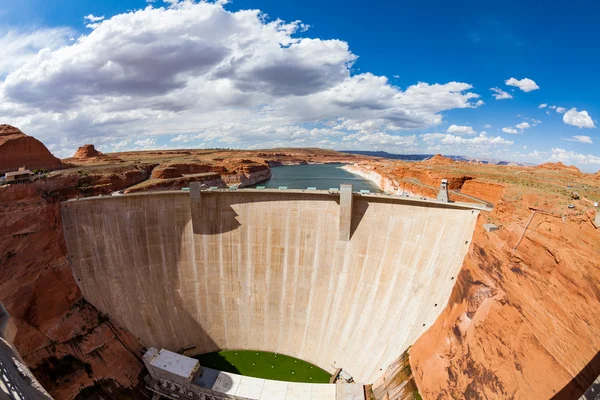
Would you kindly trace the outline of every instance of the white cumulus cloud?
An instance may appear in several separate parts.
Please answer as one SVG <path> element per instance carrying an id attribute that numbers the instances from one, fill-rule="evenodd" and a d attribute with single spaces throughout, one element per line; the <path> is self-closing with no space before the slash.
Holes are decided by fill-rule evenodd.
<path id="1" fill-rule="evenodd" d="M 84 21 L 85 21 L 89 22 L 85 25 L 87 28 L 93 29 L 97 28 L 100 24 L 100 22 L 106 17 L 102 16 L 95 16 L 92 14 L 90 14 L 84 17 Z"/>
<path id="2" fill-rule="evenodd" d="M 481 132 L 480 135 L 472 138 L 466 138 L 462 136 L 440 133 L 428 133 L 421 135 L 421 136 L 426 143 L 432 144 L 437 143 L 445 145 L 463 145 L 472 147 L 473 146 L 477 147 L 481 146 L 498 145 L 511 145 L 515 142 L 506 140 L 499 136 L 493 137 L 487 136 L 486 132 Z"/>
<path id="3" fill-rule="evenodd" d="M 592 141 L 591 137 L 583 135 L 576 135 L 566 139 L 565 140 L 569 141 L 582 143 L 587 144 L 593 144 L 593 139 Z"/>
<path id="4" fill-rule="evenodd" d="M 510 94 L 500 89 L 501 88 L 494 87 L 489 89 L 495 93 L 491 95 L 497 100 L 506 99 L 510 99 L 513 97 Z"/>
<path id="5" fill-rule="evenodd" d="M 511 86 L 517 87 L 521 90 L 525 92 L 528 92 L 539 89 L 539 86 L 532 80 L 528 78 L 526 78 L 519 80 L 512 77 L 504 82 L 506 85 Z"/>
<path id="6" fill-rule="evenodd" d="M 156 139 L 152 138 L 145 138 L 147 139 L 138 140 L 134 142 L 135 145 L 140 146 L 144 148 L 148 148 L 156 144 Z"/>
<path id="7" fill-rule="evenodd" d="M 303 33 L 307 26 L 299 22 L 270 21 L 258 10 L 229 11 L 220 3 L 186 1 L 172 1 L 165 7 L 152 6 L 106 18 L 91 15 L 86 20 L 97 25 L 88 33 L 71 42 L 60 33 L 27 54 L 32 39 L 3 50 L 3 59 L 18 58 L 7 66 L 5 78 L 0 71 L 0 113 L 3 119 L 59 150 L 75 143 L 102 142 L 113 148 L 127 138 L 157 135 L 156 145 L 182 134 L 189 135 L 190 145 L 237 147 L 292 145 L 300 146 L 377 145 L 390 142 L 395 146 L 412 146 L 412 135 L 402 134 L 409 129 L 422 129 L 442 123 L 442 112 L 453 109 L 476 108 L 482 103 L 470 84 L 462 82 L 430 83 L 421 82 L 402 88 L 390 84 L 387 78 L 366 72 L 350 73 L 356 57 L 343 40 L 310 37 Z M 346 136 L 352 138 L 351 142 L 341 140 Z"/>
<path id="8" fill-rule="evenodd" d="M 578 153 L 573 151 L 568 151 L 564 149 L 560 148 L 552 148 L 551 152 L 551 156 L 553 160 L 572 163 L 585 165 L 590 164 L 600 164 L 600 157 L 595 155 Z"/>
<path id="9" fill-rule="evenodd" d="M 541 109 L 543 108 L 546 108 L 547 106 L 547 104 L 545 103 L 541 104 L 537 107 Z"/>
<path id="10" fill-rule="evenodd" d="M 555 111 L 558 113 L 562 113 L 561 114 L 567 111 L 566 110 L 566 109 L 562 107 L 557 107 Z"/>
<path id="11" fill-rule="evenodd" d="M 71 29 L 67 28 L 45 28 L 33 30 L 12 30 L 4 31 L 0 30 L 0 49 L 2 49 L 2 57 L 0 57 L 0 83 L 4 75 L 14 71 L 22 66 L 29 61 L 33 60 L 41 50 L 48 51 L 56 50 L 65 44 L 72 35 Z"/>
<path id="12" fill-rule="evenodd" d="M 516 125 L 514 126 L 522 131 L 531 127 L 531 125 L 527 122 L 523 122 Z"/>
<path id="13" fill-rule="evenodd" d="M 471 126 L 460 126 L 452 124 L 447 130 L 448 133 L 452 133 L 462 135 L 472 135 L 476 134 L 476 133 Z"/>
<path id="14" fill-rule="evenodd" d="M 505 133 L 512 134 L 516 134 L 518 133 L 517 129 L 516 129 L 509 127 L 505 127 L 501 130 Z"/>
<path id="15" fill-rule="evenodd" d="M 572 108 L 563 115 L 563 122 L 566 124 L 576 126 L 580 128 L 595 128 L 594 122 L 586 110 L 578 112 L 576 108 Z"/>
<path id="16" fill-rule="evenodd" d="M 84 16 L 84 20 L 86 21 L 93 22 L 98 22 L 104 20 L 105 17 L 103 16 L 95 16 L 92 14 L 88 14 L 90 15 Z"/>

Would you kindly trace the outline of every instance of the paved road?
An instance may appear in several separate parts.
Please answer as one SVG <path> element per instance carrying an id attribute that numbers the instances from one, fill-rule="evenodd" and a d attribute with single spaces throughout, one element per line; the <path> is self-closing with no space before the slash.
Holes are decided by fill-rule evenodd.
<path id="1" fill-rule="evenodd" d="M 4 339 L 0 338 L 0 399 L 23 400 L 52 400 L 48 394 L 35 379 L 29 370 L 15 353 L 13 349 Z"/>

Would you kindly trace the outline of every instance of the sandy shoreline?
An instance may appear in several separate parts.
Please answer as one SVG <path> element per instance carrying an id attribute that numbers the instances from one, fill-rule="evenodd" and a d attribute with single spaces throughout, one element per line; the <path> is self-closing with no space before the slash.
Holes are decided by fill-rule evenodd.
<path id="1" fill-rule="evenodd" d="M 359 165 L 353 164 L 349 164 L 340 168 L 348 172 L 363 178 L 369 180 L 379 187 L 384 192 L 390 194 L 401 196 L 418 197 L 423 197 L 403 189 L 398 182 L 383 176 L 375 171 Z"/>

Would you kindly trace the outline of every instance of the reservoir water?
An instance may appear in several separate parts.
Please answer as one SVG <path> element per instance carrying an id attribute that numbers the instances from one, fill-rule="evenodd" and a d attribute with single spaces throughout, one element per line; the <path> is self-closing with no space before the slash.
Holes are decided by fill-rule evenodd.
<path id="1" fill-rule="evenodd" d="M 371 181 L 350 173 L 340 168 L 345 164 L 312 164 L 308 165 L 280 166 L 271 168 L 272 177 L 267 181 L 256 184 L 259 186 L 264 186 L 267 188 L 278 188 L 281 186 L 286 186 L 290 189 L 306 189 L 309 187 L 315 187 L 319 190 L 326 190 L 330 188 L 339 188 L 341 183 L 348 183 L 353 185 L 353 191 L 369 190 L 373 193 L 381 193 L 381 190 Z"/>

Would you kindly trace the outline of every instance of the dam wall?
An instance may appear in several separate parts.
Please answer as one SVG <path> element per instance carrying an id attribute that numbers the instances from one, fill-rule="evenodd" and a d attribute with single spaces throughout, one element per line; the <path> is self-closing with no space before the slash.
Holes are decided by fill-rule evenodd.
<path id="1" fill-rule="evenodd" d="M 69 201 L 62 204 L 63 228 L 74 276 L 86 299 L 129 331 L 145 345 L 173 350 L 190 349 L 187 354 L 199 354 L 224 349 L 253 349 L 283 353 L 306 360 L 332 372 L 341 367 L 360 382 L 372 382 L 434 322 L 446 304 L 471 239 L 479 211 L 471 207 L 381 196 L 354 194 L 351 200 L 350 240 L 340 239 L 340 193 L 264 190 L 195 192 L 159 192 Z"/>

